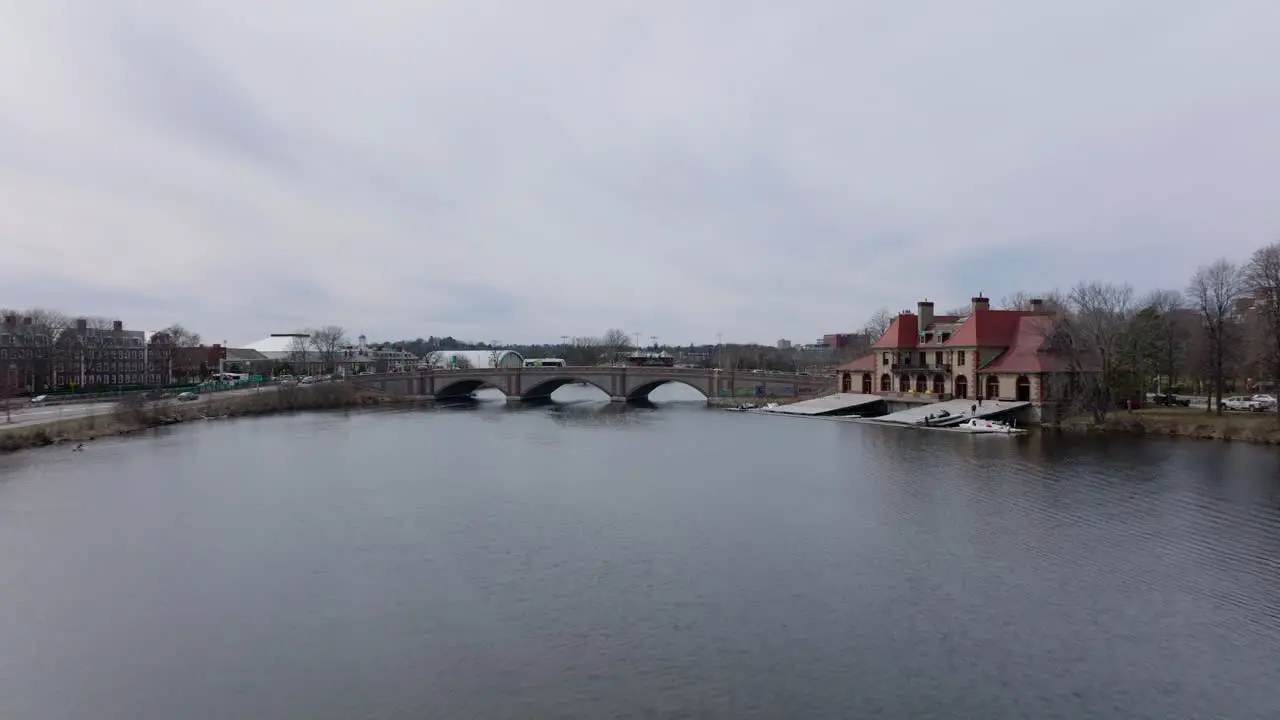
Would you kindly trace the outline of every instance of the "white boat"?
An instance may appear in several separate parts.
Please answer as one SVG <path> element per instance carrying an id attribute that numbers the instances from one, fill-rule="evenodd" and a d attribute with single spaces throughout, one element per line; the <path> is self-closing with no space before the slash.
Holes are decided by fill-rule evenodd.
<path id="1" fill-rule="evenodd" d="M 765 411 L 771 411 L 779 407 L 779 404 L 775 402 L 770 402 L 772 403 L 768 403 L 759 409 Z"/>
<path id="2" fill-rule="evenodd" d="M 954 427 L 957 431 L 975 434 L 1025 434 L 1026 430 L 1016 428 L 1000 421 L 978 418 L 972 418 Z"/>

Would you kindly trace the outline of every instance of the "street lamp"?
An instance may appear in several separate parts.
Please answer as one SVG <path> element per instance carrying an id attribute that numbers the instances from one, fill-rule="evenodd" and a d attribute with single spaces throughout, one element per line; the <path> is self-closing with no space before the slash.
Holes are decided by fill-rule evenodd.
<path id="1" fill-rule="evenodd" d="M 654 347 L 655 352 L 659 350 L 659 348 L 657 342 L 657 336 L 655 335 L 651 335 L 650 338 L 653 341 Z"/>
<path id="2" fill-rule="evenodd" d="M 567 359 L 569 335 L 563 335 L 559 337 L 562 341 L 562 359 Z"/>

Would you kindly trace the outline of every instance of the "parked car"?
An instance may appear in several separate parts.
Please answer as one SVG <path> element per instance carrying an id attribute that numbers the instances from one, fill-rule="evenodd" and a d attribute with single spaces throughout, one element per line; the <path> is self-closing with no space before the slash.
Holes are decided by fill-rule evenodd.
<path id="1" fill-rule="evenodd" d="M 181 402 L 185 402 L 197 400 L 200 396 L 196 393 L 192 392 L 182 392 L 177 395 L 176 399 Z"/>
<path id="2" fill-rule="evenodd" d="M 1249 397 L 1241 396 L 1223 398 L 1222 404 L 1224 409 L 1236 411 L 1250 411 L 1257 412 L 1264 411 L 1265 407 L 1263 403 L 1256 401 Z"/>
<path id="3" fill-rule="evenodd" d="M 1275 410 L 1277 407 L 1277 399 L 1274 395 L 1266 394 L 1256 394 L 1251 397 L 1252 400 L 1260 403 L 1268 410 Z"/>
<path id="4" fill-rule="evenodd" d="M 299 382 L 304 385 L 308 385 L 313 384 L 317 381 L 313 376 L 307 376 L 302 378 Z"/>
<path id="5" fill-rule="evenodd" d="M 1165 394 L 1161 395 L 1154 395 L 1150 396 L 1150 400 L 1153 404 L 1172 407 L 1174 406 L 1189 407 L 1191 402 L 1189 398 L 1184 398 L 1171 394 Z"/>
<path id="6" fill-rule="evenodd" d="M 49 397 L 48 395 L 39 395 L 31 398 L 30 401 L 31 404 L 40 404 L 48 401 Z"/>

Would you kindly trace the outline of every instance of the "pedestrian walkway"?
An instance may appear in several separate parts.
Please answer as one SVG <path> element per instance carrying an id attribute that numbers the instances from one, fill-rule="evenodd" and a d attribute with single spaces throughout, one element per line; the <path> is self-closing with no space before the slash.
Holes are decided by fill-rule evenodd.
<path id="1" fill-rule="evenodd" d="M 1029 406 L 1029 402 L 1021 401 L 984 400 L 974 413 L 973 410 L 976 400 L 958 399 L 920 405 L 876 418 L 880 422 L 913 425 L 923 424 L 926 418 L 943 410 L 951 415 L 966 418 L 974 416 L 981 418 L 992 417 Z"/>
<path id="2" fill-rule="evenodd" d="M 818 398 L 780 406 L 769 411 L 775 414 L 817 416 L 844 414 L 862 407 L 868 407 L 883 400 L 880 396 L 851 393 L 836 393 Z"/>

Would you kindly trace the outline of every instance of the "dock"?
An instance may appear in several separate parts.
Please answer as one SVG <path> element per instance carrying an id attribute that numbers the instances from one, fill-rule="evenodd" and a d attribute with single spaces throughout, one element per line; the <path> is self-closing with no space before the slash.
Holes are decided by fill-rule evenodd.
<path id="1" fill-rule="evenodd" d="M 959 423 L 971 417 L 986 418 L 996 416 L 1029 406 L 1030 402 L 1020 401 L 984 400 L 975 412 L 970 411 L 977 401 L 968 399 L 952 400 L 925 404 L 876 418 L 877 422 L 907 425 L 922 425 L 926 418 L 943 410 L 949 413 L 953 423 Z"/>
<path id="2" fill-rule="evenodd" d="M 836 393 L 818 398 L 780 406 L 769 411 L 772 414 L 803 416 L 815 417 L 851 413 L 864 406 L 869 407 L 875 403 L 884 401 L 880 396 L 852 393 Z"/>

